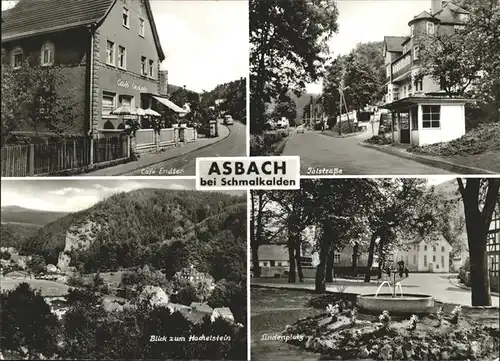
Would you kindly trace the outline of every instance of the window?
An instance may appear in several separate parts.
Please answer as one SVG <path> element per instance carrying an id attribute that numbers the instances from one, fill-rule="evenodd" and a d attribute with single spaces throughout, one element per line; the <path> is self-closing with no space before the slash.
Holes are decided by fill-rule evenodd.
<path id="1" fill-rule="evenodd" d="M 419 47 L 414 47 L 414 60 L 418 60 L 419 58 Z"/>
<path id="2" fill-rule="evenodd" d="M 271 267 L 275 267 L 275 261 L 270 261 L 270 265 Z"/>
<path id="3" fill-rule="evenodd" d="M 433 255 L 433 262 L 436 262 L 436 255 Z"/>
<path id="4" fill-rule="evenodd" d="M 427 34 L 429 35 L 433 35 L 434 33 L 434 23 L 430 22 L 427 22 Z"/>
<path id="5" fill-rule="evenodd" d="M 145 36 L 145 20 L 143 19 L 139 19 L 139 35 L 143 37 Z"/>
<path id="6" fill-rule="evenodd" d="M 124 7 L 123 9 L 122 18 L 122 23 L 124 27 L 129 28 L 129 19 L 130 21 L 129 15 L 129 11 L 128 9 Z"/>
<path id="7" fill-rule="evenodd" d="M 417 257 L 415 254 L 413 257 L 413 264 L 417 264 Z"/>
<path id="8" fill-rule="evenodd" d="M 443 245 L 441 248 L 441 252 L 444 253 L 445 252 L 445 248 Z"/>
<path id="9" fill-rule="evenodd" d="M 49 42 L 42 44 L 41 51 L 41 60 L 40 62 L 42 66 L 52 65 L 54 62 L 54 44 Z"/>
<path id="10" fill-rule="evenodd" d="M 154 73 L 154 62 L 153 60 L 149 60 L 149 62 L 148 73 L 149 77 L 153 77 Z"/>
<path id="11" fill-rule="evenodd" d="M 126 51 L 125 47 L 121 46 L 119 46 L 118 49 L 118 66 L 121 68 L 125 69 L 126 67 Z"/>
<path id="12" fill-rule="evenodd" d="M 19 48 L 15 48 L 12 53 L 12 62 L 11 62 L 14 69 L 17 69 L 21 67 L 24 59 L 23 52 L 22 48 L 18 47 Z"/>
<path id="13" fill-rule="evenodd" d="M 103 92 L 102 99 L 102 113 L 103 117 L 105 115 L 109 116 L 111 112 L 115 109 L 115 105 L 116 94 L 114 93 L 107 92 Z"/>
<path id="14" fill-rule="evenodd" d="M 414 24 L 412 24 L 410 28 L 411 28 L 411 37 L 415 36 L 414 35 Z"/>
<path id="15" fill-rule="evenodd" d="M 433 246 L 433 252 L 436 252 L 436 246 Z"/>
<path id="16" fill-rule="evenodd" d="M 334 263 L 340 263 L 340 254 L 334 254 Z"/>
<path id="17" fill-rule="evenodd" d="M 441 265 L 444 269 L 445 265 L 445 258 L 443 254 L 441 257 Z"/>
<path id="18" fill-rule="evenodd" d="M 113 42 L 109 41 L 107 41 L 106 56 L 106 63 L 110 65 L 115 65 L 115 45 Z"/>
<path id="19" fill-rule="evenodd" d="M 424 251 L 427 251 L 427 245 L 424 246 Z"/>
<path id="20" fill-rule="evenodd" d="M 415 87 L 415 91 L 418 92 L 423 90 L 423 79 L 417 79 L 414 81 Z"/>
<path id="21" fill-rule="evenodd" d="M 427 265 L 427 255 L 424 255 L 424 267 L 428 266 Z"/>
<path id="22" fill-rule="evenodd" d="M 133 104 L 133 97 L 125 95 L 120 95 L 120 102 L 121 106 L 127 106 L 131 107 Z"/>
<path id="23" fill-rule="evenodd" d="M 147 75 L 146 68 L 146 57 L 142 56 L 141 57 L 141 75 Z"/>
<path id="24" fill-rule="evenodd" d="M 423 125 L 422 123 L 423 128 L 439 128 L 440 126 L 440 106 L 438 105 L 424 105 L 422 106 L 423 112 L 422 110 Z"/>

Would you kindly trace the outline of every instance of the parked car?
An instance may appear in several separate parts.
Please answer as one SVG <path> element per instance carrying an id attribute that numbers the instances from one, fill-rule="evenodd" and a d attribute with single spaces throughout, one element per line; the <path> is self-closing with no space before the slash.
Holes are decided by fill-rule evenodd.
<path id="1" fill-rule="evenodd" d="M 231 115 L 225 115 L 223 121 L 224 125 L 233 125 L 234 121 Z"/>
<path id="2" fill-rule="evenodd" d="M 305 131 L 304 125 L 299 125 L 297 128 L 297 133 L 304 133 Z"/>

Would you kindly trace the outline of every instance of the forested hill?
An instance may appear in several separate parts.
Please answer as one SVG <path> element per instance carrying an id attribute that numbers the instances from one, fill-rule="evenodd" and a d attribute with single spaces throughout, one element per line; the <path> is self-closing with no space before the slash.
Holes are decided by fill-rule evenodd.
<path id="1" fill-rule="evenodd" d="M 220 106 L 220 110 L 227 112 L 232 115 L 234 119 L 245 122 L 246 106 L 246 82 L 245 78 L 241 78 L 241 79 L 218 85 L 212 90 L 202 94 L 202 103 L 207 106 L 213 106 L 216 100 L 224 99 L 224 102 Z"/>
<path id="2" fill-rule="evenodd" d="M 155 251 L 164 245 L 195 238 L 209 243 L 224 234 L 231 236 L 245 248 L 246 230 L 246 197 L 219 193 L 155 189 L 143 189 L 125 193 L 116 194 L 86 210 L 67 215 L 43 227 L 26 241 L 21 252 L 28 254 L 40 254 L 44 256 L 47 263 L 57 263 L 59 253 L 63 251 L 68 234 L 88 243 L 86 249 L 75 253 L 72 258 L 87 270 L 139 266 L 152 262 Z"/>

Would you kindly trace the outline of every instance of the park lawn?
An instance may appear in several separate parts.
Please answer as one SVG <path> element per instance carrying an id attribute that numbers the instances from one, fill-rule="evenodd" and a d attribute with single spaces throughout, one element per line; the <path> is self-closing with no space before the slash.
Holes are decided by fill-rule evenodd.
<path id="1" fill-rule="evenodd" d="M 48 280 L 38 279 L 21 279 L 5 277 L 0 277 L 0 289 L 3 291 L 15 289 L 20 283 L 28 283 L 32 289 L 36 289 L 40 290 L 43 297 L 61 297 L 67 295 L 70 287 L 64 284 Z"/>
<path id="2" fill-rule="evenodd" d="M 251 306 L 252 360 L 293 360 L 297 359 L 304 360 L 319 360 L 320 354 L 309 353 L 302 351 L 299 347 L 279 341 L 271 341 L 261 340 L 263 334 L 272 334 L 279 333 L 285 329 L 286 325 L 290 325 L 296 322 L 299 318 L 313 316 L 322 312 L 307 306 L 308 301 L 314 296 L 307 291 L 253 287 L 251 289 Z"/>

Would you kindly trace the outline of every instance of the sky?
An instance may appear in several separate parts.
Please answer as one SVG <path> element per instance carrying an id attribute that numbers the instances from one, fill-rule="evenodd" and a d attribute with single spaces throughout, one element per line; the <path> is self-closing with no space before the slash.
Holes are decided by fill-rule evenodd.
<path id="1" fill-rule="evenodd" d="M 99 180 L 87 179 L 60 179 L 14 180 L 2 179 L 1 184 L 1 206 L 19 206 L 24 208 L 58 212 L 74 212 L 86 209 L 106 198 L 116 193 L 127 192 L 143 188 L 157 188 L 177 190 L 195 190 L 195 179 L 142 179 L 138 180 L 108 179 Z M 240 195 L 245 193 L 234 191 L 229 193 L 235 195 Z"/>
<path id="2" fill-rule="evenodd" d="M 156 25 L 163 48 L 166 54 L 166 60 L 161 68 L 169 70 L 169 83 L 180 86 L 185 86 L 193 91 L 212 90 L 216 85 L 235 80 L 248 75 L 248 8 L 247 1 L 241 0 L 187 0 L 183 1 L 161 0 L 151 0 Z"/>
<path id="3" fill-rule="evenodd" d="M 384 36 L 410 36 L 410 30 L 408 23 L 413 17 L 425 10 L 430 10 L 431 4 L 431 0 L 338 0 L 337 3 L 339 14 L 338 21 L 339 29 L 338 33 L 334 34 L 328 43 L 332 57 L 339 55 L 344 55 L 348 53 L 359 43 L 374 41 L 383 41 Z M 309 84 L 307 87 L 307 93 L 320 93 L 322 88 L 321 83 L 316 84 Z"/>
<path id="4" fill-rule="evenodd" d="M 169 71 L 169 83 L 179 86 L 185 86 L 189 89 L 200 92 L 204 90 L 209 91 L 219 84 L 237 80 L 248 75 L 248 5 L 246 0 L 150 0 L 157 29 L 162 47 L 166 55 L 166 60 L 161 64 L 161 68 Z M 2 10 L 12 7 L 17 1 L 2 1 Z"/>

